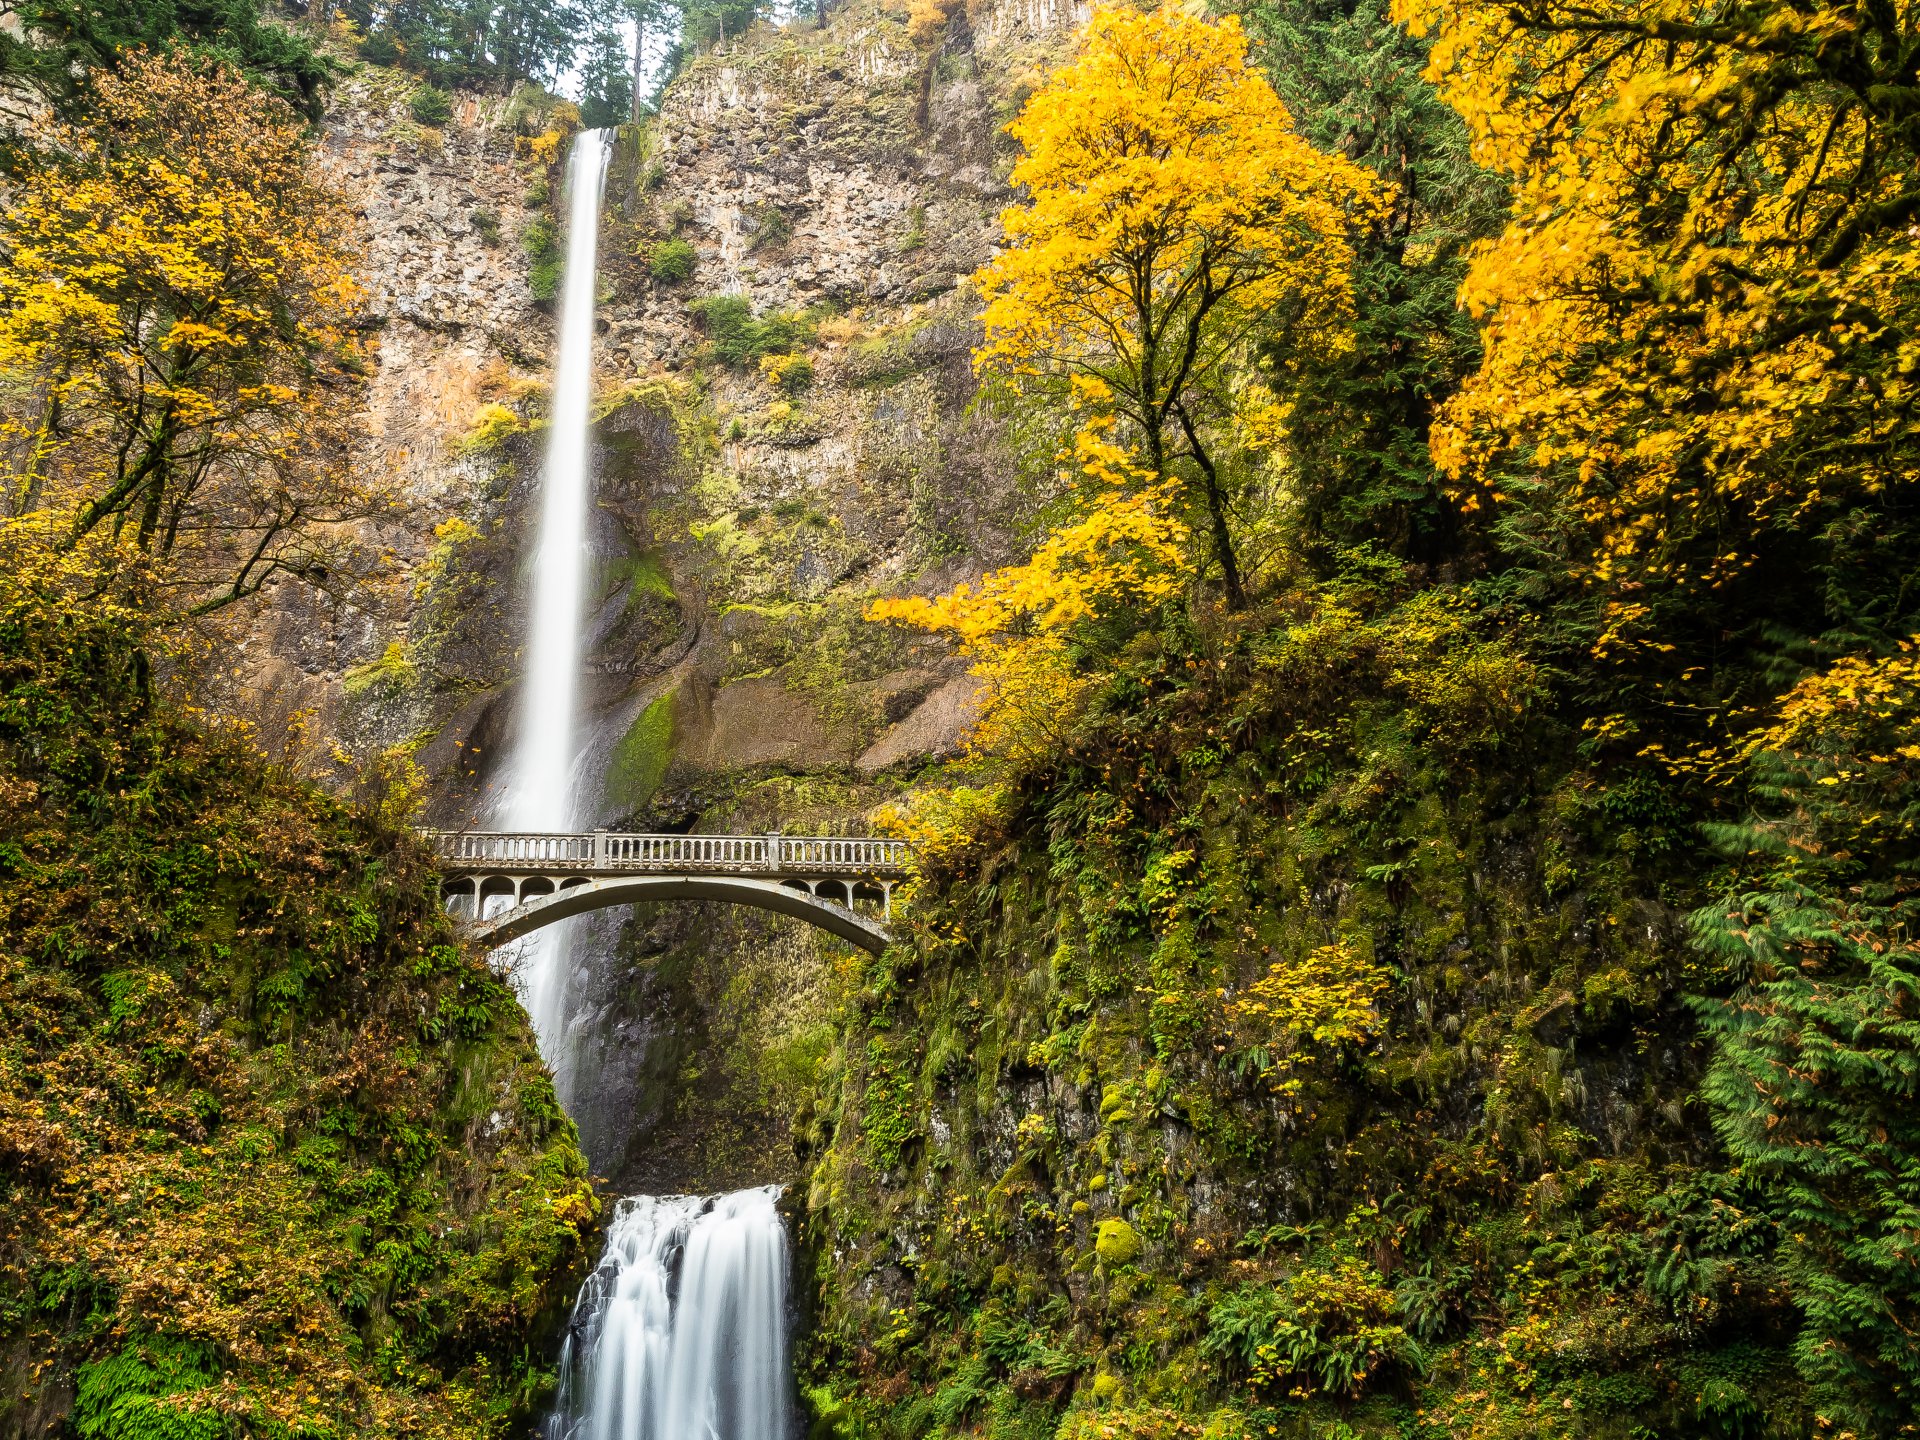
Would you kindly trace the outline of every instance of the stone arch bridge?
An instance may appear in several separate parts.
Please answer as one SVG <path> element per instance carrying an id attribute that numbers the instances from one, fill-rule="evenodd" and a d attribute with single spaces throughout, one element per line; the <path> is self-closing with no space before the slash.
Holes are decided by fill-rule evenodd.
<path id="1" fill-rule="evenodd" d="M 447 832 L 429 835 L 442 873 L 442 897 L 467 934 L 486 946 L 499 946 L 570 916 L 638 901 L 703 898 L 745 904 L 802 919 L 875 954 L 887 947 L 892 888 L 906 877 L 909 846 L 903 841 L 855 837 L 803 837 L 783 835 L 683 835 L 608 832 L 564 833 Z"/>

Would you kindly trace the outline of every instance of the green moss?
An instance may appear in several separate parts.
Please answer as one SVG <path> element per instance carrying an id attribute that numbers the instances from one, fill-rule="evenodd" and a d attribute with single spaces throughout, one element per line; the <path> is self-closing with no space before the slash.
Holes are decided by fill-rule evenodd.
<path id="1" fill-rule="evenodd" d="M 671 690 L 649 703 L 616 744 L 609 758 L 605 789 L 610 802 L 623 811 L 637 811 L 644 807 L 658 787 L 673 756 L 677 691 Z"/>
<path id="2" fill-rule="evenodd" d="M 529 286 L 536 301 L 543 304 L 551 303 L 557 296 L 564 268 L 564 253 L 560 243 L 558 227 L 550 217 L 540 214 L 528 224 L 522 234 L 522 245 L 530 263 Z"/>
<path id="3" fill-rule="evenodd" d="M 1061 1307 L 1061 1350 L 1100 1355 L 1127 1380 L 1127 1404 L 1196 1425 L 1215 1412 L 1240 1416 L 1256 1435 L 1399 1434 L 1402 1394 L 1464 1436 L 1576 1435 L 1585 1404 L 1624 1405 L 1618 1428 L 1695 1434 L 1699 1404 L 1803 1415 L 1784 1337 L 1777 1233 L 1752 1185 L 1715 1172 L 1711 1137 L 1683 1124 L 1691 1062 L 1671 1031 L 1672 940 L 1633 897 L 1651 888 L 1595 805 L 1575 737 L 1496 716 L 1527 693 L 1519 672 L 1448 608 L 1308 592 L 1214 633 L 1203 623 L 1137 633 L 1061 758 L 1018 784 L 970 848 L 917 883 L 905 944 L 865 973 L 849 998 L 841 1044 L 880 1059 L 822 1079 L 823 1145 L 809 1190 L 811 1232 L 849 1258 L 825 1264 L 816 1364 L 850 1367 L 891 1331 L 871 1300 L 893 1255 L 912 1253 L 916 1325 L 862 1391 L 886 1434 L 928 1433 L 911 1402 L 878 1399 L 894 1371 L 937 1391 L 990 1354 L 966 1328 L 987 1297 L 1020 1293 Z M 1272 973 L 1309 978 L 1334 943 L 1387 977 L 1371 1018 L 1326 1023 L 1293 981 L 1294 1021 L 1246 1008 Z M 1646 1393 L 1597 1375 L 1677 1375 L 1717 1349 L 1718 1326 L 1769 1337 L 1753 1376 Z M 1023 1378 L 1060 1424 L 1094 1395 Z M 1657 883 L 1684 895 L 1669 851 Z M 1642 1120 L 1597 1134 L 1627 1103 Z M 1414 663 L 1428 668 L 1416 695 L 1400 677 Z M 923 1056 L 910 1094 L 900 1080 L 913 1053 Z"/>
<path id="4" fill-rule="evenodd" d="M 389 644 L 377 659 L 348 668 L 343 677 L 343 689 L 350 698 L 361 699 L 371 694 L 394 693 L 409 687 L 416 679 L 415 668 L 403 642 L 395 641 Z"/>
<path id="5" fill-rule="evenodd" d="M 536 1359 L 592 1246 L 596 1204 L 581 1156 L 510 991 L 450 933 L 429 859 L 412 834 L 405 774 L 370 772 L 361 782 L 374 808 L 352 809 L 268 762 L 232 729 L 205 731 L 150 690 L 155 637 L 107 597 L 76 605 L 55 574 L 0 566 L 0 1006 L 0 1271 L 38 1299 L 22 1308 L 0 1300 L 0 1421 L 72 1392 L 74 1431 L 103 1440 L 211 1440 L 223 1434 L 505 1436 L 539 1399 L 545 1377 Z M 56 1134 L 18 1116 L 59 1114 L 57 1150 L 31 1138 Z"/>
<path id="6" fill-rule="evenodd" d="M 1109 1265 L 1123 1265 L 1131 1263 L 1141 1255 L 1144 1243 L 1138 1232 L 1124 1219 L 1110 1218 L 1100 1222 L 1096 1231 L 1094 1251 L 1101 1261 Z"/>

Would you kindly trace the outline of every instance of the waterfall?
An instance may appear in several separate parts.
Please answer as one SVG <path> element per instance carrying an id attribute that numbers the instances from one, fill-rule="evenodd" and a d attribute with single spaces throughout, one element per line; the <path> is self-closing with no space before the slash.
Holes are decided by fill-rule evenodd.
<path id="1" fill-rule="evenodd" d="M 592 399 L 599 212 L 609 150 L 608 131 L 593 130 L 575 136 L 567 173 L 568 225 L 556 368 L 549 409 L 549 441 L 542 474 L 542 501 L 533 568 L 532 602 L 526 645 L 518 748 L 510 769 L 504 809 L 506 828 L 519 831 L 568 830 L 578 823 L 574 773 L 578 745 L 577 692 L 582 663 L 581 624 L 587 568 L 587 525 L 590 485 L 588 434 Z M 564 1103 L 572 1076 L 565 1061 L 569 954 L 567 924 L 547 928 L 524 943 L 514 966 L 522 997 Z"/>
<path id="2" fill-rule="evenodd" d="M 618 1204 L 600 1263 L 581 1291 L 566 1341 L 559 1402 L 546 1430 L 552 1440 L 793 1440 L 794 1415 L 786 1342 L 785 1298 L 787 1246 L 772 1187 L 713 1197 L 629 1197 Z M 503 825 L 518 832 L 577 829 L 584 811 L 575 777 L 581 751 L 578 718 L 590 481 L 589 450 L 598 220 L 609 149 L 606 131 L 577 135 L 568 167 L 569 220 L 556 366 L 527 637 L 519 736 L 501 809 Z M 571 922 L 561 922 L 522 941 L 512 969 L 562 1104 L 571 1108 L 577 1080 L 569 1011 Z"/>
<path id="3" fill-rule="evenodd" d="M 617 1206 L 601 1261 L 582 1289 L 566 1341 L 559 1401 L 548 1432 L 552 1440 L 790 1440 L 795 1427 L 786 1341 L 785 1292 L 788 1248 L 771 1186 L 714 1197 L 628 1197 Z"/>

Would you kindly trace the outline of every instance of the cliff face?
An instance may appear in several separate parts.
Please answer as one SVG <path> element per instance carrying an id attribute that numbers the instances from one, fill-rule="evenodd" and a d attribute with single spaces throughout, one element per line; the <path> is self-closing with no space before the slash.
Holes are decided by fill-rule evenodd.
<path id="1" fill-rule="evenodd" d="M 1680 997 L 1692 959 L 1673 903 L 1688 893 L 1675 814 L 1591 773 L 1550 723 L 1520 724 L 1513 693 L 1468 681 L 1439 706 L 1385 661 L 1402 618 L 1358 587 L 1136 636 L 1115 679 L 1048 764 L 973 817 L 968 843 L 933 849 L 900 944 L 847 970 L 814 1106 L 801 1127 L 812 1401 L 840 1435 L 1130 1437 L 1590 1437 L 1812 1434 L 1791 1355 L 1783 1234 L 1757 1186 L 1726 1166 L 1695 1096 L 1705 1050 Z M 1458 679 L 1489 658 L 1440 644 L 1417 658 L 1421 673 Z"/>
<path id="2" fill-rule="evenodd" d="M 424 854 L 405 832 L 366 810 L 352 810 L 264 759 L 232 726 L 208 730 L 153 695 L 147 680 L 156 638 L 114 603 L 72 606 L 47 561 L 16 545 L 0 570 L 0 936 L 0 1436 L 215 1437 L 237 1433 L 502 1436 L 520 1430 L 543 1399 L 542 1353 L 594 1248 L 596 1205 L 581 1152 L 511 995 L 483 964 L 453 943 Z"/>
<path id="3" fill-rule="evenodd" d="M 528 287 L 528 259 L 515 238 L 526 223 L 528 182 L 515 162 L 515 131 L 528 123 L 528 108 L 495 98 L 457 97 L 452 122 L 438 130 L 419 126 L 408 112 L 412 77 L 374 67 L 358 67 L 346 76 L 330 103 L 323 139 L 323 158 L 357 213 L 362 251 L 356 274 L 366 294 L 366 322 L 377 338 L 378 363 L 370 377 L 354 464 L 363 479 L 391 495 L 390 513 L 365 527 L 366 548 L 389 558 L 383 588 L 331 605 L 296 586 L 282 586 L 241 643 L 241 702 L 260 712 L 274 734 L 286 716 L 311 711 L 312 763 L 325 764 L 323 737 L 338 736 L 359 748 L 401 740 L 431 715 L 431 707 L 411 706 L 376 716 L 353 702 L 355 668 L 377 661 L 417 618 L 413 575 L 432 553 L 437 525 L 470 511 L 490 483 L 491 467 L 464 457 L 459 443 L 481 405 L 530 382 L 550 365 L 551 323 Z M 492 646 L 502 675 L 515 637 L 504 632 Z"/>
<path id="4" fill-rule="evenodd" d="M 764 27 L 688 64 L 650 124 L 618 133 L 603 202 L 589 671 L 585 807 L 594 823 L 668 828 L 849 829 L 923 760 L 951 752 L 971 713 L 973 683 L 953 656 L 861 621 L 866 598 L 903 589 L 934 591 L 1013 554 L 1022 517 L 1002 406 L 978 403 L 969 357 L 979 332 L 964 277 L 991 254 L 1011 155 L 1001 128 L 1039 64 L 1085 15 L 1069 5 L 987 6 L 916 45 L 903 15 L 858 2 L 834 11 L 827 26 Z M 537 295 L 553 260 L 564 150 L 541 147 L 565 128 L 545 98 L 463 99 L 439 131 L 412 122 L 405 78 L 366 66 L 336 96 L 325 145 L 359 204 L 380 358 L 358 464 L 394 489 L 394 514 L 367 537 L 397 563 L 386 591 L 330 611 L 289 593 L 245 641 L 242 687 L 270 729 L 305 711 L 315 764 L 335 737 L 360 754 L 399 745 L 423 768 L 432 823 L 486 826 L 511 748 L 553 320 Z M 723 907 L 683 907 L 661 914 L 613 912 L 577 927 L 579 1049 L 558 1066 L 597 1168 L 661 1189 L 792 1175 L 785 1119 L 820 1042 L 828 947 L 805 927 Z"/>

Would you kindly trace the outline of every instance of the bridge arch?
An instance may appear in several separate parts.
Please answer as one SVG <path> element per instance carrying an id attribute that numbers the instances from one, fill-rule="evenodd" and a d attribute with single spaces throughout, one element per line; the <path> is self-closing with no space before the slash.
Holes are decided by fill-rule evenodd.
<path id="1" fill-rule="evenodd" d="M 531 895 L 521 888 L 516 906 L 491 917 L 468 919 L 465 929 L 472 938 L 489 947 L 499 946 L 572 916 L 641 901 L 716 900 L 749 905 L 805 921 L 875 955 L 884 950 L 890 939 L 883 927 L 841 904 L 817 897 L 804 883 L 719 874 L 689 875 L 635 874 L 599 879 L 568 879 L 556 890 Z M 481 897 L 513 891 L 486 891 L 484 880 L 479 887 Z M 850 902 L 854 886 L 845 884 Z"/>

